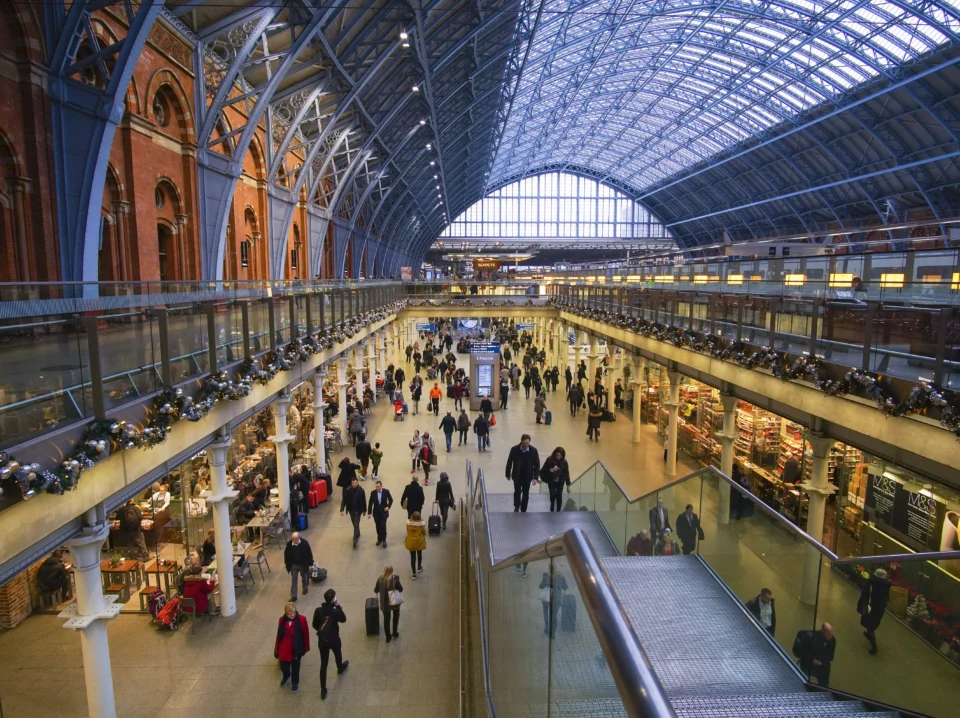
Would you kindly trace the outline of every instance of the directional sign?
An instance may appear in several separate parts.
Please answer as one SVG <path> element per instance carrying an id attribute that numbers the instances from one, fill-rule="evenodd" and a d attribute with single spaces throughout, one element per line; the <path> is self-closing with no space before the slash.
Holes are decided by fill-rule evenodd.
<path id="1" fill-rule="evenodd" d="M 485 353 L 500 353 L 500 343 L 495 341 L 491 341 L 489 342 L 471 342 L 470 349 L 470 353 L 474 354 Z"/>
<path id="2" fill-rule="evenodd" d="M 535 327 L 535 323 L 516 323 L 515 327 L 517 331 L 532 331 Z"/>
<path id="3" fill-rule="evenodd" d="M 416 330 L 419 332 L 435 332 L 435 323 L 416 323 Z"/>

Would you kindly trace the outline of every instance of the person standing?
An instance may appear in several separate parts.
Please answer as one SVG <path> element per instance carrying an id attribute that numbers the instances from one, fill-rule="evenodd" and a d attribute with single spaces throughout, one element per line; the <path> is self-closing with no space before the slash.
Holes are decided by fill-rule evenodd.
<path id="1" fill-rule="evenodd" d="M 877 654 L 878 650 L 875 633 L 883 618 L 891 589 L 892 585 L 887 576 L 887 572 L 882 568 L 877 568 L 862 590 L 858 601 L 857 610 L 861 617 L 860 622 L 865 629 L 864 635 L 871 644 L 870 653 Z"/>
<path id="2" fill-rule="evenodd" d="M 391 564 L 384 564 L 382 572 L 375 583 L 375 592 L 379 598 L 380 606 L 384 619 L 384 631 L 387 643 L 399 637 L 398 628 L 400 604 L 391 602 L 391 597 L 396 598 L 395 592 L 402 592 L 403 588 Z M 393 620 L 391 628 L 391 616 Z"/>
<path id="3" fill-rule="evenodd" d="M 693 505 L 687 504 L 684 512 L 680 514 L 676 521 L 676 531 L 681 542 L 684 555 L 689 555 L 695 549 L 697 540 L 703 540 L 703 531 L 700 525 L 698 516 L 693 512 Z"/>
<path id="4" fill-rule="evenodd" d="M 285 568 L 291 576 L 290 601 L 295 603 L 297 599 L 297 591 L 298 575 L 300 576 L 303 594 L 308 593 L 308 571 L 313 562 L 312 550 L 309 544 L 298 532 L 294 532 L 285 547 L 284 556 Z"/>
<path id="5" fill-rule="evenodd" d="M 624 389 L 622 381 L 619 377 L 616 381 L 614 388 L 614 392 L 615 400 L 614 404 L 616 409 L 624 409 L 624 401 L 623 397 Z"/>
<path id="6" fill-rule="evenodd" d="M 537 396 L 535 400 L 534 407 L 535 415 L 537 424 L 541 424 L 543 419 L 543 415 L 547 408 L 545 394 L 541 392 Z"/>
<path id="7" fill-rule="evenodd" d="M 655 555 L 662 556 L 680 555 L 681 550 L 679 543 L 673 539 L 671 529 L 666 527 L 663 531 L 659 540 L 655 546 Z"/>
<path id="8" fill-rule="evenodd" d="M 372 450 L 371 444 L 364 435 L 357 443 L 355 448 L 356 458 L 360 461 L 361 473 L 361 479 L 365 480 L 367 476 Z"/>
<path id="9" fill-rule="evenodd" d="M 664 505 L 663 498 L 658 496 L 656 506 L 650 509 L 649 513 L 650 531 L 652 539 L 656 542 L 661 536 L 665 529 L 670 528 L 669 513 L 668 509 Z"/>
<path id="10" fill-rule="evenodd" d="M 588 412 L 588 423 L 587 436 L 595 442 L 599 442 L 600 426 L 602 421 L 603 411 L 600 406 L 599 402 L 590 402 Z"/>
<path id="11" fill-rule="evenodd" d="M 454 433 L 457 429 L 457 421 L 452 415 L 452 411 L 447 411 L 445 417 L 441 421 L 439 427 L 444 433 L 446 445 L 446 451 L 449 453 L 452 447 L 452 438 Z"/>
<path id="12" fill-rule="evenodd" d="M 423 440 L 420 434 L 419 430 L 415 430 L 414 435 L 408 443 L 408 445 L 411 450 L 411 473 L 416 473 L 420 463 L 419 454 L 423 444 Z"/>
<path id="13" fill-rule="evenodd" d="M 748 610 L 753 614 L 769 633 L 772 637 L 775 633 L 776 621 L 775 600 L 771 589 L 767 588 L 762 588 L 759 594 L 745 604 Z"/>
<path id="14" fill-rule="evenodd" d="M 429 395 L 433 412 L 435 416 L 439 416 L 439 406 L 442 396 L 442 392 L 437 381 L 431 389 Z"/>
<path id="15" fill-rule="evenodd" d="M 565 577 L 561 572 L 556 571 L 552 581 L 549 571 L 544 571 L 538 587 L 540 591 L 539 598 L 542 604 L 544 623 L 544 633 L 552 637 L 557 627 L 557 615 L 562 603 L 564 593 L 568 587 Z"/>
<path id="16" fill-rule="evenodd" d="M 527 434 L 523 434 L 519 444 L 511 448 L 506 465 L 505 473 L 507 480 L 512 480 L 514 484 L 514 512 L 526 512 L 529 498 L 529 491 L 531 483 L 536 484 L 540 469 L 540 462 L 537 449 L 531 446 L 531 437 Z"/>
<path id="17" fill-rule="evenodd" d="M 141 559 L 145 560 L 150 557 L 142 530 L 142 525 L 143 515 L 141 510 L 136 504 L 134 499 L 130 499 L 124 507 L 118 512 L 121 531 L 125 532 L 127 545 L 133 546 Z"/>
<path id="18" fill-rule="evenodd" d="M 401 497 L 401 507 L 407 510 L 408 519 L 416 512 L 421 512 L 425 502 L 424 492 L 418 481 L 418 476 L 414 475 L 409 483 L 404 490 Z"/>
<path id="19" fill-rule="evenodd" d="M 480 414 L 474 422 L 473 426 L 474 432 L 477 437 L 478 447 L 478 451 L 484 452 L 488 444 L 489 425 L 488 421 L 484 415 Z"/>
<path id="20" fill-rule="evenodd" d="M 391 492 L 383 487 L 382 481 L 378 479 L 376 482 L 374 491 L 371 493 L 368 508 L 368 517 L 372 517 L 375 524 L 377 535 L 377 546 L 387 547 L 387 520 L 389 517 L 389 511 L 393 504 L 393 500 Z"/>
<path id="21" fill-rule="evenodd" d="M 418 572 L 422 573 L 423 569 L 422 564 L 422 553 L 426 548 L 426 524 L 421 518 L 421 511 L 414 511 L 408 519 L 406 523 L 406 533 L 405 547 L 410 553 L 411 568 L 414 580 L 416 580 Z"/>
<path id="22" fill-rule="evenodd" d="M 414 409 L 413 414 L 417 416 L 419 407 L 419 402 L 422 396 L 422 382 L 419 381 L 419 377 L 415 376 L 410 385 L 411 397 Z"/>
<path id="23" fill-rule="evenodd" d="M 384 454 L 380 447 L 380 443 L 377 442 L 371 452 L 370 458 L 372 465 L 372 475 L 374 479 L 379 479 L 379 468 Z"/>
<path id="24" fill-rule="evenodd" d="M 467 443 L 467 437 L 471 424 L 468 414 L 463 408 L 457 420 L 457 428 L 459 433 L 458 438 L 458 447 Z"/>
<path id="25" fill-rule="evenodd" d="M 367 506 L 365 493 L 364 489 L 360 486 L 356 477 L 354 477 L 350 486 L 344 491 L 340 511 L 342 516 L 349 513 L 354 528 L 353 539 L 353 549 L 357 548 L 360 536 L 360 524 L 362 516 L 366 514 Z"/>
<path id="26" fill-rule="evenodd" d="M 291 682 L 292 692 L 297 693 L 299 689 L 300 666 L 302 657 L 309 651 L 309 629 L 306 618 L 298 613 L 294 602 L 287 602 L 284 608 L 284 614 L 279 618 L 275 644 L 274 655 L 280 662 L 282 674 L 281 687 L 285 687 L 287 683 Z"/>
<path id="27" fill-rule="evenodd" d="M 520 386 L 520 375 L 521 371 L 519 366 L 515 363 L 513 363 L 510 372 L 511 382 L 513 390 L 519 390 Z"/>
<path id="28" fill-rule="evenodd" d="M 831 664 L 835 656 L 836 644 L 836 639 L 831 623 L 824 622 L 819 630 L 812 631 L 800 661 L 801 670 L 812 679 L 816 679 L 818 684 L 823 687 L 829 687 L 829 680 Z"/>
<path id="29" fill-rule="evenodd" d="M 549 489 L 550 501 L 550 512 L 561 512 L 563 486 L 566 485 L 568 494 L 571 489 L 571 483 L 568 463 L 565 457 L 565 450 L 561 447 L 557 447 L 545 461 L 539 473 L 540 479 L 546 483 Z"/>
<path id="30" fill-rule="evenodd" d="M 506 410 L 508 407 L 508 399 L 510 391 L 510 386 L 508 381 L 502 380 L 500 384 L 500 401 L 499 408 L 502 410 Z"/>
<path id="31" fill-rule="evenodd" d="M 312 625 L 317 634 L 321 660 L 320 670 L 321 700 L 325 699 L 327 695 L 327 685 L 326 678 L 330 652 L 333 652 L 338 676 L 346 671 L 349 665 L 349 661 L 342 661 L 342 646 L 339 631 L 339 624 L 347 622 L 346 616 L 336 597 L 335 589 L 328 589 L 324 594 L 324 603 L 316 609 L 313 616 Z"/>
<path id="32" fill-rule="evenodd" d="M 441 515 L 442 525 L 442 529 L 446 528 L 449 509 L 455 505 L 455 501 L 452 487 L 447 472 L 441 472 L 439 482 L 436 486 L 435 502 L 439 504 Z"/>
<path id="33" fill-rule="evenodd" d="M 454 405 L 455 409 L 459 408 L 462 412 L 463 408 L 463 386 L 460 381 L 456 381 L 453 387 L 453 391 Z"/>
<path id="34" fill-rule="evenodd" d="M 405 347 L 406 363 L 411 363 L 412 356 L 413 352 L 413 346 L 409 344 Z"/>
<path id="35" fill-rule="evenodd" d="M 566 387 L 565 388 L 568 396 L 573 382 L 573 375 L 571 370 L 569 366 L 566 366 L 564 373 L 565 383 Z"/>

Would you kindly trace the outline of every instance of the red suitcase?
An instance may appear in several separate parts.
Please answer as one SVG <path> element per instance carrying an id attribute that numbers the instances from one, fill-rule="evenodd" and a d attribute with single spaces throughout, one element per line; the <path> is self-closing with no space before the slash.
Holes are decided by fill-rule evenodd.
<path id="1" fill-rule="evenodd" d="M 327 485 L 325 481 L 318 481 L 316 487 L 311 491 L 317 495 L 317 503 L 323 503 L 327 501 L 329 497 L 328 492 Z"/>
<path id="2" fill-rule="evenodd" d="M 317 492 L 311 490 L 308 494 L 308 503 L 310 508 L 316 507 L 318 504 L 318 496 Z"/>

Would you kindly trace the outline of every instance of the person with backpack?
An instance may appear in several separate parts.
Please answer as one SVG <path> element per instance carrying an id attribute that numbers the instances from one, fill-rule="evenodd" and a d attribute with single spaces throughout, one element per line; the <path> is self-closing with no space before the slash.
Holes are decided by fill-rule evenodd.
<path id="1" fill-rule="evenodd" d="M 410 553 L 410 558 L 413 580 L 416 580 L 418 572 L 423 573 L 422 560 L 422 554 L 426 547 L 426 523 L 422 520 L 420 511 L 414 511 L 406 523 L 406 529 L 407 533 L 405 543 L 405 547 Z"/>
<path id="2" fill-rule="evenodd" d="M 418 482 L 418 476 L 414 475 L 409 483 L 405 488 L 401 496 L 401 505 L 407 512 L 409 518 L 416 512 L 421 511 L 425 502 L 425 498 L 423 489 Z"/>
<path id="3" fill-rule="evenodd" d="M 342 661 L 342 646 L 339 631 L 339 624 L 347 622 L 346 616 L 336 597 L 336 591 L 331 588 L 324 593 L 324 603 L 315 610 L 312 621 L 312 625 L 317 634 L 318 644 L 321 660 L 320 670 L 321 700 L 325 699 L 327 695 L 327 671 L 331 650 L 333 653 L 338 675 L 344 673 L 349 665 L 349 660 Z"/>
<path id="4" fill-rule="evenodd" d="M 380 448 L 380 444 L 378 441 L 372 450 L 371 449 L 370 459 L 372 466 L 372 476 L 375 481 L 379 478 L 379 470 L 384 454 Z"/>
<path id="5" fill-rule="evenodd" d="M 835 656 L 836 644 L 836 639 L 831 623 L 824 622 L 819 630 L 813 631 L 806 631 L 802 630 L 797 633 L 793 646 L 793 653 L 799 660 L 801 671 L 809 677 L 811 681 L 815 678 L 818 684 L 824 688 L 829 687 L 830 666 Z"/>
<path id="6" fill-rule="evenodd" d="M 445 472 L 441 472 L 439 482 L 436 487 L 435 502 L 439 504 L 442 523 L 442 530 L 446 528 L 449 509 L 455 505 L 455 501 L 452 486 L 449 480 L 449 475 Z"/>
<path id="7" fill-rule="evenodd" d="M 138 552 L 139 556 L 142 560 L 147 560 L 150 556 L 146 546 L 141 523 L 143 519 L 143 515 L 140 509 L 131 498 L 124 507 L 120 510 L 119 515 L 120 526 L 121 530 L 125 532 L 127 539 L 127 544 L 131 546 Z"/>
<path id="8" fill-rule="evenodd" d="M 465 410 L 461 408 L 461 412 L 457 420 L 457 428 L 459 433 L 458 442 L 458 447 L 467 443 L 467 435 L 471 425 L 469 417 Z"/>
<path id="9" fill-rule="evenodd" d="M 384 631 L 387 643 L 399 637 L 398 630 L 400 607 L 403 600 L 402 592 L 403 587 L 391 564 L 385 564 L 375 584 L 375 593 L 379 599 L 380 606 L 384 619 Z M 393 620 L 391 629 L 391 615 Z"/>
<path id="10" fill-rule="evenodd" d="M 309 650 L 309 629 L 305 616 L 300 615 L 297 611 L 295 602 L 287 602 L 284 607 L 284 615 L 280 616 L 275 642 L 274 655 L 280 662 L 282 674 L 281 687 L 285 687 L 288 682 L 292 682 L 292 692 L 297 693 L 299 689 L 300 667 L 302 658 Z"/>

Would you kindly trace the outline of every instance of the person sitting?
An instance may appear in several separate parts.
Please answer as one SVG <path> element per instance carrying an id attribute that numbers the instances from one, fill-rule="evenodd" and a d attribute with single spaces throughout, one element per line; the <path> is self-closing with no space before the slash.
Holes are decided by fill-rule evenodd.
<path id="1" fill-rule="evenodd" d="M 57 553 L 54 553 L 43 562 L 38 570 L 37 579 L 40 590 L 45 593 L 51 593 L 61 590 L 63 599 L 69 597 L 71 590 L 71 584 L 70 577 L 63 562 Z"/>
<path id="2" fill-rule="evenodd" d="M 195 602 L 198 615 L 203 614 L 210 613 L 210 605 L 209 596 L 213 591 L 215 586 L 214 581 L 205 579 L 202 575 L 202 570 L 199 565 L 195 564 L 186 570 L 186 574 L 184 579 L 183 598 L 191 599 Z"/>
<path id="3" fill-rule="evenodd" d="M 208 529 L 205 540 L 201 546 L 201 553 L 200 557 L 202 566 L 207 566 L 213 561 L 216 555 L 215 536 L 215 529 Z"/>
<path id="4" fill-rule="evenodd" d="M 245 500 L 239 505 L 238 512 L 240 518 L 245 521 L 250 521 L 256 516 L 259 509 L 260 508 L 256 501 L 256 496 L 252 493 L 248 493 Z"/>

